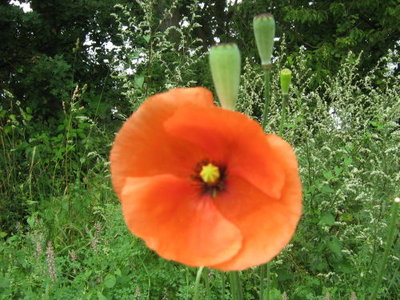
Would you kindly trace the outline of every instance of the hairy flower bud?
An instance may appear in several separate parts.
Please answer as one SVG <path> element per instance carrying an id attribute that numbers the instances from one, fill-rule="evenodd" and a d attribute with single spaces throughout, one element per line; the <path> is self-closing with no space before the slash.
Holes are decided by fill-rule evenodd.
<path id="1" fill-rule="evenodd" d="M 222 107 L 229 109 L 234 110 L 238 96 L 240 77 L 240 71 L 241 61 L 239 49 L 236 44 L 221 44 L 211 48 L 209 56 L 209 60 L 212 76 L 218 97 Z"/>
<path id="2" fill-rule="evenodd" d="M 282 69 L 280 73 L 280 79 L 281 91 L 283 95 L 287 95 L 289 91 L 290 85 L 291 84 L 292 72 L 288 69 Z"/>
<path id="3" fill-rule="evenodd" d="M 261 63 L 263 67 L 267 67 L 271 65 L 271 60 L 273 48 L 275 32 L 275 22 L 274 17 L 270 14 L 260 14 L 262 15 L 255 16 L 253 20 L 253 27 L 258 51 L 261 59 Z"/>

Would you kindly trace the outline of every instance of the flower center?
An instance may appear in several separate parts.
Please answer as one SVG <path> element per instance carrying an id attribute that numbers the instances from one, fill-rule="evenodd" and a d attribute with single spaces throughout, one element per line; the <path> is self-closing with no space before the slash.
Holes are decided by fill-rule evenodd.
<path id="1" fill-rule="evenodd" d="M 223 192 L 226 188 L 226 168 L 224 165 L 213 162 L 209 162 L 208 158 L 197 163 L 196 167 L 194 169 L 194 173 L 191 177 L 199 188 L 201 193 L 212 196 L 214 199 L 218 193 Z"/>
<path id="2" fill-rule="evenodd" d="M 208 184 L 214 184 L 220 177 L 220 175 L 219 168 L 211 163 L 207 163 L 209 164 L 202 166 L 202 169 L 200 173 L 200 176 L 203 181 Z"/>

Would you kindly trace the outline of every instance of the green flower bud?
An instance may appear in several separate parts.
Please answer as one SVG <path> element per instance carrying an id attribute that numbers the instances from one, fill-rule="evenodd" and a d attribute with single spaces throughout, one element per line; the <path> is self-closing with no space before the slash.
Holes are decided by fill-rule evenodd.
<path id="1" fill-rule="evenodd" d="M 212 76 L 218 97 L 222 107 L 229 109 L 234 110 L 238 96 L 240 77 L 240 71 L 241 61 L 239 49 L 236 44 L 220 44 L 222 45 L 213 46 L 210 51 L 209 60 Z"/>
<path id="2" fill-rule="evenodd" d="M 274 17 L 270 14 L 260 14 L 262 15 L 255 16 L 253 20 L 253 27 L 258 51 L 261 59 L 261 63 L 263 67 L 269 67 L 271 64 L 271 60 L 273 48 L 275 33 L 275 22 Z"/>
<path id="3" fill-rule="evenodd" d="M 290 85 L 291 84 L 292 72 L 288 69 L 282 69 L 280 73 L 280 79 L 281 91 L 283 95 L 287 95 L 289 91 Z"/>

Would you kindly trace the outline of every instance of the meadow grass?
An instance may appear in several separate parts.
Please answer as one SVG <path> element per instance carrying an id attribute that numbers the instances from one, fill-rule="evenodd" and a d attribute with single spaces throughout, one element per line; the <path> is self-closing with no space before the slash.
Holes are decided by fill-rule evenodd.
<path id="1" fill-rule="evenodd" d="M 35 136 L 26 141 L 30 128 L 28 114 L 21 110 L 3 113 L 8 120 L 0 133 L 2 142 L 1 211 L 3 229 L 0 250 L 0 299 L 192 299 L 196 270 L 176 263 L 165 261 L 146 248 L 141 241 L 130 234 L 123 223 L 119 203 L 111 188 L 108 167 L 108 151 L 113 135 L 103 135 L 93 123 L 72 108 L 67 114 L 62 136 L 46 136 L 49 141 L 61 141 L 57 147 L 45 147 L 44 136 Z M 317 90 L 307 89 L 308 78 L 300 53 L 294 69 L 294 81 L 288 108 L 288 116 L 283 135 L 295 148 L 299 161 L 304 193 L 304 212 L 295 237 L 282 253 L 270 263 L 272 286 L 269 299 L 368 299 L 383 258 L 391 207 L 398 196 L 400 135 L 398 120 L 400 107 L 398 77 L 388 74 L 379 86 L 372 84 L 378 69 L 362 76 L 357 70 L 357 60 L 347 61 L 335 77 L 330 78 Z M 239 108 L 257 119 L 262 108 L 261 99 L 263 87 L 262 73 L 247 63 L 244 68 Z M 378 292 L 378 299 L 395 299 L 399 292 L 399 241 L 397 232 Z M 203 299 L 230 299 L 229 279 L 225 273 L 210 270 L 203 276 L 201 294 Z M 245 299 L 255 299 L 258 294 L 258 271 L 251 269 L 241 272 Z M 278 132 L 280 95 L 275 91 L 271 104 L 271 116 L 267 123 L 267 132 Z M 105 146 L 101 154 L 84 148 L 88 133 L 79 134 L 81 128 L 91 132 L 91 138 Z M 85 168 L 85 160 L 92 160 L 89 168 Z M 276 78 L 272 85 L 272 90 L 277 90 Z M 14 101 L 14 108 L 19 104 L 10 96 L 9 101 Z M 249 81 L 254 83 L 248 91 Z M 68 126 L 75 121 L 78 126 Z"/>

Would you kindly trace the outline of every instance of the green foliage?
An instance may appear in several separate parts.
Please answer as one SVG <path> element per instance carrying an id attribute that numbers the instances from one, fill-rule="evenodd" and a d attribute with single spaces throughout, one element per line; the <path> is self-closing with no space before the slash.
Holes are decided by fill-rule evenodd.
<path id="1" fill-rule="evenodd" d="M 23 13 L 22 9 L 9 1 L 0 1 L 0 38 L 2 42 L 0 46 L 0 89 L 7 89 L 20 101 L 23 108 L 29 107 L 33 110 L 35 119 L 40 122 L 58 119 L 62 113 L 62 102 L 71 97 L 75 85 L 87 84 L 90 98 L 84 99 L 85 103 L 90 103 L 93 98 L 102 98 L 102 106 L 107 105 L 107 111 L 93 110 L 91 116 L 102 120 L 106 118 L 110 109 L 115 102 L 121 99 L 121 95 L 115 88 L 116 81 L 106 80 L 112 71 L 110 60 L 110 51 L 105 45 L 110 41 L 117 45 L 121 42 L 116 35 L 117 28 L 113 19 L 110 15 L 113 9 L 114 1 L 107 0 L 78 2 L 57 0 L 45 1 L 30 0 L 21 2 L 29 3 L 33 11 Z"/>
<path id="2" fill-rule="evenodd" d="M 149 95 L 177 86 L 212 86 L 206 52 L 217 36 L 223 41 L 237 41 L 242 51 L 242 72 L 238 109 L 259 121 L 263 110 L 263 74 L 258 62 L 250 25 L 254 15 L 265 12 L 269 1 L 243 1 L 237 4 L 227 4 L 222 1 L 164 1 L 111 2 L 107 1 L 31 1 L 33 12 L 25 13 L 7 1 L 0 2 L 1 38 L 0 57 L 0 299 L 192 299 L 196 270 L 159 258 L 138 239 L 131 236 L 123 222 L 119 205 L 109 181 L 108 154 L 116 129 Z M 267 121 L 267 132 L 277 132 L 280 124 L 281 99 L 278 74 L 283 67 L 290 67 L 293 73 L 283 137 L 293 145 L 298 156 L 304 191 L 304 213 L 297 232 L 290 245 L 271 263 L 270 299 L 367 299 L 371 294 L 385 246 L 391 203 L 399 195 L 400 165 L 400 102 L 400 78 L 392 66 L 400 60 L 398 51 L 385 51 L 393 46 L 391 36 L 398 33 L 398 6 L 393 0 L 379 4 L 375 1 L 326 2 L 289 1 L 272 7 L 281 38 L 277 46 L 272 76 L 270 117 Z M 398 261 L 400 246 L 397 234 L 378 294 L 379 299 L 395 299 L 400 292 Z M 202 299 L 232 299 L 227 274 L 205 269 L 200 294 Z M 258 298 L 260 277 L 257 268 L 240 272 L 245 299 Z M 108 51 L 104 45 L 107 40 L 122 46 Z M 86 37 L 90 37 L 92 45 L 85 44 Z"/>
<path id="3" fill-rule="evenodd" d="M 175 9 L 182 6 L 181 1 L 171 1 L 171 6 L 165 7 L 165 11 L 159 12 L 159 18 L 155 18 L 154 14 L 160 9 L 155 7 L 155 3 L 146 1 L 135 4 L 115 4 L 116 11 L 113 15 L 118 23 L 120 30 L 119 35 L 123 42 L 118 55 L 126 59 L 116 62 L 116 77 L 122 81 L 123 94 L 132 102 L 127 112 L 138 107 L 145 97 L 176 86 L 195 86 L 205 82 L 210 83 L 210 79 L 206 51 L 201 44 L 202 40 L 195 37 L 195 31 L 201 25 L 197 23 L 199 17 L 200 9 L 197 2 L 191 3 L 186 7 L 190 12 L 190 17 L 183 17 L 178 24 L 165 25 L 165 23 L 176 13 Z M 118 109 L 125 114 L 126 108 L 118 106 Z"/>
<path id="4" fill-rule="evenodd" d="M 29 227 L 29 231 L 25 237 L 19 236 L 13 236 L 0 243 L 1 260 L 0 269 L 0 299 L 16 298 L 36 299 L 34 298 L 55 299 L 131 299 L 136 297 L 140 299 L 153 299 L 163 297 L 173 298 L 177 295 L 182 295 L 182 299 L 189 299 L 192 292 L 195 270 L 162 260 L 149 250 L 137 239 L 131 236 L 121 218 L 119 207 L 112 205 L 103 205 L 92 212 L 99 216 L 99 221 L 80 227 L 81 232 L 79 238 L 67 243 L 49 242 L 48 234 L 40 219 L 35 219 Z"/>
<path id="5" fill-rule="evenodd" d="M 0 223 L 2 231 L 15 231 L 17 222 L 22 222 L 26 215 L 49 206 L 54 210 L 62 204 L 69 203 L 68 198 L 72 192 L 71 184 L 84 187 L 93 176 L 104 173 L 107 169 L 106 163 L 107 149 L 98 146 L 104 144 L 105 135 L 87 115 L 85 108 L 82 104 L 81 97 L 86 88 L 81 89 L 77 86 L 70 100 L 63 102 L 63 115 L 58 121 L 53 123 L 55 130 L 49 131 L 46 125 L 35 122 L 35 118 L 30 107 L 24 109 L 19 101 L 7 90 L 3 90 L 0 108 L 0 138 L 1 144 L 0 165 L 0 213 L 2 217 Z M 49 199 L 53 197 L 60 198 L 64 200 L 56 205 Z M 80 218 L 71 211 L 72 207 L 68 205 L 67 213 Z M 50 218 L 49 223 L 53 222 Z"/>
<path id="6" fill-rule="evenodd" d="M 378 1 L 327 1 L 323 0 L 310 2 L 306 1 L 297 1 L 283 7 L 284 32 L 288 34 L 289 44 L 305 45 L 313 55 L 310 62 L 314 65 L 313 69 L 317 71 L 322 78 L 326 73 L 338 70 L 337 62 L 345 59 L 349 50 L 358 53 L 362 51 L 367 54 L 362 58 L 360 66 L 363 71 L 370 69 L 388 50 L 396 47 L 396 38 L 399 34 L 399 29 L 394 24 L 399 22 L 399 17 L 392 14 L 400 11 L 400 5 L 394 1 L 387 1 L 383 3 Z M 287 26 L 295 26 L 297 37 L 290 33 Z"/>
<path id="7" fill-rule="evenodd" d="M 316 87 L 324 81 L 326 74 L 334 75 L 340 67 L 341 62 L 345 60 L 349 50 L 358 54 L 361 50 L 365 53 L 360 63 L 360 68 L 365 72 L 371 69 L 388 50 L 398 48 L 397 41 L 400 34 L 399 27 L 400 6 L 398 1 L 336 1 L 318 0 L 314 1 L 302 0 L 275 1 L 258 0 L 254 1 L 243 1 L 235 5 L 229 6 L 220 14 L 214 30 L 222 42 L 236 41 L 244 57 L 250 57 L 258 61 L 255 45 L 250 26 L 254 16 L 263 13 L 272 13 L 277 23 L 277 36 L 282 38 L 284 34 L 286 38 L 289 59 L 294 59 L 300 47 L 306 47 L 307 61 L 307 66 L 317 73 L 311 88 Z"/>
<path id="8" fill-rule="evenodd" d="M 326 84 L 321 87 L 323 96 L 317 91 L 308 92 L 309 78 L 303 57 L 304 53 L 299 53 L 293 72 L 293 87 L 290 93 L 288 121 L 285 125 L 284 137 L 294 145 L 299 159 L 304 191 L 304 214 L 293 242 L 270 264 L 271 280 L 270 299 L 281 299 L 285 293 L 289 299 L 326 299 L 328 294 L 335 299 L 349 299 L 353 293 L 361 299 L 370 294 L 380 262 L 386 236 L 390 204 L 398 193 L 399 167 L 399 126 L 396 122 L 400 112 L 398 78 L 392 75 L 382 78 L 382 87 L 378 89 L 370 85 L 387 65 L 387 58 L 372 72 L 364 76 L 358 75 L 357 62 L 351 56 L 336 76 L 327 78 Z M 69 128 L 61 140 L 60 155 L 45 163 L 41 144 L 26 146 L 30 151 L 28 167 L 32 166 L 32 181 L 39 182 L 50 165 L 68 167 L 56 170 L 60 177 L 51 179 L 54 186 L 68 188 L 68 192 L 51 194 L 42 190 L 43 196 L 52 195 L 43 205 L 35 205 L 35 187 L 31 199 L 29 192 L 29 180 L 22 185 L 27 189 L 15 193 L 26 198 L 30 213 L 26 219 L 27 226 L 19 225 L 15 234 L 2 233 L 0 276 L 0 294 L 2 298 L 115 299 L 129 299 L 133 297 L 148 299 L 191 299 L 194 286 L 195 270 L 175 263 L 162 260 L 144 246 L 141 241 L 131 236 L 123 223 L 118 204 L 113 203 L 115 198 L 109 185 L 103 178 L 108 176 L 103 158 L 91 163 L 92 169 L 73 167 L 77 160 L 90 156 L 74 156 L 65 146 L 70 144 L 82 153 L 81 142 L 90 126 L 79 132 L 79 125 L 85 114 L 77 109 L 79 96 L 68 103 L 69 111 L 60 131 Z M 263 89 L 263 81 L 259 79 L 258 67 L 246 64 L 242 82 L 254 82 L 249 91 L 242 87 L 240 99 L 244 110 L 259 112 L 261 104 L 255 91 Z M 201 293 L 205 299 L 231 299 L 226 273 L 210 271 L 203 276 Z M 382 287 L 379 291 L 379 297 L 390 299 L 398 295 L 397 253 L 400 246 L 397 238 L 387 266 Z M 20 127 L 16 121 L 29 125 L 29 114 L 25 111 L 15 114 L 12 118 L 11 112 L 2 110 L 2 116 L 8 119 L 5 132 L 14 132 L 15 137 L 24 134 L 29 126 Z M 259 275 L 254 269 L 241 272 L 245 297 L 251 299 L 258 297 Z M 269 131 L 275 131 L 279 125 L 279 94 L 274 93 L 268 125 Z M 272 90 L 279 91 L 278 73 L 276 69 Z M 322 97 L 331 99 L 331 106 L 327 105 Z M 11 95 L 5 91 L 9 101 L 15 103 Z M 70 160 L 61 159 L 66 154 L 71 156 Z M 12 160 L 5 161 L 15 168 Z M 82 178 L 82 182 L 71 179 Z"/>

